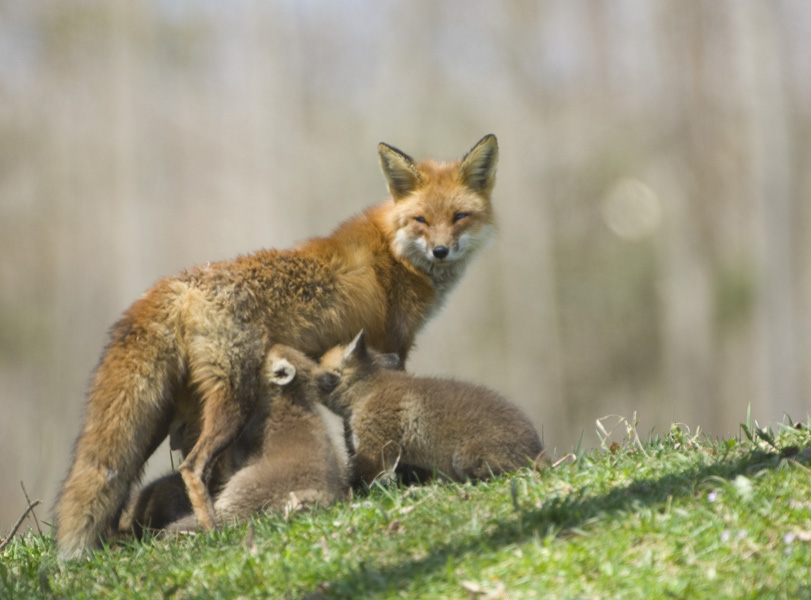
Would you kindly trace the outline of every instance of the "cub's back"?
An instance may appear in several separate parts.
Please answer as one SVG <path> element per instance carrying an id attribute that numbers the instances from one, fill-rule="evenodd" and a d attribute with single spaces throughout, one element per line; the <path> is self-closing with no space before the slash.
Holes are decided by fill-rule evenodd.
<path id="1" fill-rule="evenodd" d="M 400 371 L 380 370 L 376 375 L 378 392 L 369 392 L 369 399 L 382 408 L 391 410 L 398 405 L 428 434 L 447 437 L 470 436 L 472 432 L 509 441 L 518 439 L 531 440 L 536 439 L 539 453 L 540 447 L 537 431 L 527 415 L 522 409 L 499 393 L 489 388 L 469 382 L 445 378 L 419 377 Z"/>

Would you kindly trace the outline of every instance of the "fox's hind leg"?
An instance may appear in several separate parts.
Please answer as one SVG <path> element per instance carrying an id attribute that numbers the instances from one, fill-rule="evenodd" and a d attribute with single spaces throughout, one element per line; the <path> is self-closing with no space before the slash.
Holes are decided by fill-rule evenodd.
<path id="1" fill-rule="evenodd" d="M 258 361 L 251 360 L 251 353 L 233 350 L 233 354 L 243 359 L 233 373 L 227 368 L 198 363 L 194 364 L 191 376 L 198 389 L 202 404 L 201 428 L 199 437 L 179 468 L 195 515 L 200 526 L 205 529 L 212 529 L 215 524 L 213 501 L 207 487 L 216 458 L 237 439 L 255 406 L 260 389 Z"/>

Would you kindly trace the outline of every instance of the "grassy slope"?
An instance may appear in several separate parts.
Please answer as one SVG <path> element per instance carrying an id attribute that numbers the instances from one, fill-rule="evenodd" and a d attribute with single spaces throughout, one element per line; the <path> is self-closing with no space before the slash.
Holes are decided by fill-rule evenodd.
<path id="1" fill-rule="evenodd" d="M 117 544 L 78 563 L 58 565 L 52 539 L 30 535 L 14 540 L 6 549 L 0 563 L 0 597 L 118 597 L 233 598 L 237 597 L 382 598 L 811 598 L 811 432 L 784 426 L 773 438 L 768 431 L 732 440 L 700 440 L 675 427 L 664 437 L 590 453 L 540 473 L 526 471 L 477 485 L 435 484 L 409 488 L 374 489 L 370 494 L 325 510 L 298 513 L 288 520 L 278 514 L 207 535 Z"/>

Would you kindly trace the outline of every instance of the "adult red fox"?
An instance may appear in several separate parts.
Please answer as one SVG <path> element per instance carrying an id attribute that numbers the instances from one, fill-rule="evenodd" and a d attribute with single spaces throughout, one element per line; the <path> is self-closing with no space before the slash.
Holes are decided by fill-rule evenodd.
<path id="1" fill-rule="evenodd" d="M 391 474 L 398 465 L 434 473 L 453 480 L 480 479 L 528 465 L 540 457 L 543 448 L 536 430 L 523 411 L 492 390 L 466 382 L 436 378 L 416 377 L 396 368 L 398 360 L 396 356 L 379 354 L 367 348 L 363 331 L 348 345 L 334 347 L 319 360 L 324 371 L 322 391 L 330 392 L 325 401 L 330 409 L 344 417 L 350 428 L 354 447 L 353 467 L 358 483 L 370 484 L 379 477 Z M 337 374 L 341 379 L 336 388 L 329 374 Z"/>
<path id="2" fill-rule="evenodd" d="M 73 460 L 55 507 L 56 540 L 61 558 L 71 558 L 94 546 L 110 531 L 134 481 L 139 477 L 146 460 L 178 422 L 184 423 L 185 458 L 179 468 L 196 518 L 204 529 L 214 526 L 213 503 L 207 487 L 214 459 L 236 439 L 261 396 L 261 366 L 271 345 L 282 342 L 314 358 L 365 329 L 369 344 L 382 352 L 396 353 L 404 361 L 420 328 L 439 309 L 477 251 L 492 237 L 494 226 L 491 202 L 498 152 L 496 137 L 488 134 L 461 159 L 452 162 L 416 161 L 389 145 L 379 144 L 379 158 L 392 197 L 339 226 L 330 236 L 312 239 L 290 250 L 265 250 L 229 261 L 200 266 L 160 281 L 141 296 L 112 328 L 109 341 L 91 380 L 83 427 L 75 444 Z"/>
<path id="3" fill-rule="evenodd" d="M 282 510 L 293 500 L 326 506 L 348 495 L 351 470 L 343 421 L 320 402 L 325 388 L 324 373 L 313 360 L 294 349 L 283 345 L 275 345 L 269 351 L 263 371 L 267 391 L 236 443 L 246 455 L 236 458 L 235 471 L 227 480 L 214 501 L 215 519 L 218 524 L 249 517 L 267 510 Z M 144 527 L 174 531 L 194 530 L 197 524 L 181 477 L 176 473 L 156 480 L 140 491 L 122 518 L 121 529 L 139 534 Z M 330 386 L 338 385 L 338 376 L 326 374 Z"/>

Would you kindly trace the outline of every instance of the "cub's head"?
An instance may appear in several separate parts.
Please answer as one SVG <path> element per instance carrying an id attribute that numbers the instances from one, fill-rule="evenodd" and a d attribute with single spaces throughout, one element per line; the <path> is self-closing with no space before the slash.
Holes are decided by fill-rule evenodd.
<path id="1" fill-rule="evenodd" d="M 332 391 L 341 392 L 355 383 L 374 374 L 381 369 L 402 370 L 402 364 L 397 354 L 382 354 L 368 348 L 365 339 L 365 334 L 362 329 L 352 341 L 345 345 L 338 345 L 326 352 L 320 359 L 318 365 L 323 372 L 319 385 L 323 392 L 328 393 Z M 329 376 L 334 376 L 339 379 L 339 383 L 328 390 L 333 381 Z"/>
<path id="2" fill-rule="evenodd" d="M 331 392 L 338 385 L 339 379 L 338 375 L 324 371 L 316 362 L 301 352 L 291 347 L 276 343 L 269 351 L 266 357 L 263 369 L 263 375 L 265 380 L 271 387 L 302 394 L 302 399 L 319 400 L 322 394 Z"/>

